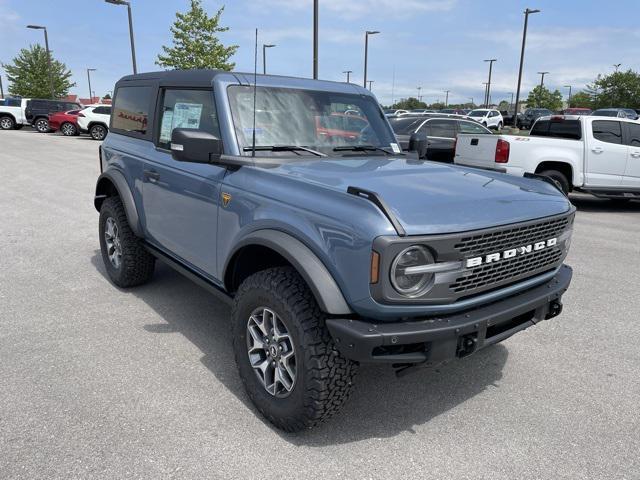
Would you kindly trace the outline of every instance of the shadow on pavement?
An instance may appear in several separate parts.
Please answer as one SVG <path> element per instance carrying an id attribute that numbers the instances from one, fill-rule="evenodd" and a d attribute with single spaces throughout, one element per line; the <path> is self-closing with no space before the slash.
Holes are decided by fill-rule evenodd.
<path id="1" fill-rule="evenodd" d="M 238 375 L 233 354 L 229 307 L 166 265 L 158 262 L 153 280 L 150 284 L 126 291 L 122 290 L 122 295 L 132 294 L 141 299 L 159 314 L 167 323 L 146 325 L 143 329 L 152 334 L 180 333 L 200 349 L 203 355 L 201 361 L 247 408 L 247 413 L 255 415 L 285 440 L 296 445 L 320 446 L 348 443 L 370 438 L 392 437 L 404 432 L 413 432 L 414 428 L 451 409 L 489 388 L 497 388 L 509 351 L 502 345 L 495 345 L 468 358 L 431 369 L 421 369 L 401 378 L 397 378 L 390 367 L 364 366 L 360 369 L 353 395 L 340 413 L 315 429 L 297 434 L 290 434 L 279 431 L 266 422 L 252 405 Z M 91 261 L 101 275 L 107 277 L 100 253 L 97 250 Z"/>
<path id="2" fill-rule="evenodd" d="M 634 200 L 625 201 L 604 199 L 584 194 L 570 196 L 571 204 L 575 205 L 578 211 L 591 212 L 611 212 L 615 213 L 636 212 L 640 212 L 640 201 Z"/>

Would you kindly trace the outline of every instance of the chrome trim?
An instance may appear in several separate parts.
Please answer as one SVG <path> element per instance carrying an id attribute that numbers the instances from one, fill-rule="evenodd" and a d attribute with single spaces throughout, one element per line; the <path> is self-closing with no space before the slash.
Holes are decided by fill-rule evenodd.
<path id="1" fill-rule="evenodd" d="M 454 261 L 452 262 L 443 262 L 434 264 L 422 265 L 413 267 L 409 267 L 404 270 L 404 273 L 408 275 L 416 274 L 431 273 L 445 272 L 459 270 L 463 270 L 463 261 Z"/>

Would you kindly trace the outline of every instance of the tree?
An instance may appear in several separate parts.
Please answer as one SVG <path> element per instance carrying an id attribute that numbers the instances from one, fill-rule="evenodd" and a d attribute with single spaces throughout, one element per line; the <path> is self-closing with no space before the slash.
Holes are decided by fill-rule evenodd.
<path id="1" fill-rule="evenodd" d="M 213 69 L 232 70 L 236 64 L 229 61 L 238 49 L 237 45 L 225 47 L 217 37 L 218 33 L 226 32 L 230 28 L 218 26 L 224 9 L 223 5 L 212 18 L 208 16 L 201 4 L 201 0 L 190 0 L 191 7 L 189 11 L 185 13 L 176 12 L 176 20 L 170 30 L 173 36 L 173 47 L 162 46 L 164 54 L 159 54 L 155 63 L 162 67 L 172 69 Z"/>
<path id="2" fill-rule="evenodd" d="M 109 93 L 105 94 L 102 98 L 105 100 L 108 100 L 112 98 L 110 94 Z"/>
<path id="3" fill-rule="evenodd" d="M 538 85 L 529 93 L 526 103 L 527 108 L 546 108 L 553 111 L 560 110 L 562 107 L 562 95 L 560 91 L 556 90 L 552 92 L 544 86 Z"/>
<path id="4" fill-rule="evenodd" d="M 587 85 L 587 93 L 592 97 L 594 108 L 614 107 L 631 108 L 640 108 L 640 75 L 630 69 L 624 72 L 615 72 L 605 76 L 599 75 L 592 84 Z"/>
<path id="5" fill-rule="evenodd" d="M 49 76 L 49 66 L 46 49 L 39 45 L 31 45 L 30 47 L 21 49 L 17 57 L 13 59 L 11 64 L 2 64 L 10 85 L 8 90 L 11 95 L 24 97 L 39 98 L 49 98 L 51 94 L 51 86 Z M 75 84 L 71 79 L 72 74 L 65 64 L 51 58 L 51 74 L 53 85 L 54 98 L 64 97 Z"/>
<path id="6" fill-rule="evenodd" d="M 511 105 L 508 101 L 504 100 L 503 100 L 499 103 L 498 108 L 498 110 L 503 111 L 507 111 L 511 110 Z"/>
<path id="7" fill-rule="evenodd" d="M 418 109 L 422 109 L 427 108 L 427 105 L 423 102 L 414 97 L 410 97 L 406 99 L 402 99 L 391 106 L 391 109 L 403 109 L 407 110 Z"/>
<path id="8" fill-rule="evenodd" d="M 592 108 L 593 104 L 593 100 L 591 96 L 587 92 L 583 91 L 579 91 L 573 94 L 572 94 L 571 98 L 569 102 L 569 107 L 576 108 Z"/>

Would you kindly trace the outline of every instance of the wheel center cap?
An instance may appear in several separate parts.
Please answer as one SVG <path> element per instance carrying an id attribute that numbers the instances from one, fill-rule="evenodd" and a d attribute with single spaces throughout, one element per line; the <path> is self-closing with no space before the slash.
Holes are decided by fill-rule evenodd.
<path id="1" fill-rule="evenodd" d="M 274 345 L 273 345 L 269 348 L 269 352 L 270 354 L 273 358 L 277 357 L 278 351 L 277 347 Z"/>

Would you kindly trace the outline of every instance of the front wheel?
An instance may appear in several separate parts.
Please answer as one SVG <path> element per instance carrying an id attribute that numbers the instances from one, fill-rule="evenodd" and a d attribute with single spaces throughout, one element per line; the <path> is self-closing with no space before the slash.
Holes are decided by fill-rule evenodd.
<path id="1" fill-rule="evenodd" d="M 61 125 L 60 129 L 61 133 L 65 136 L 73 136 L 77 135 L 77 128 L 73 124 L 69 122 L 66 122 Z"/>
<path id="2" fill-rule="evenodd" d="M 43 118 L 39 118 L 35 123 L 35 128 L 38 132 L 42 133 L 46 133 L 49 132 L 49 124 L 48 119 Z"/>
<path id="3" fill-rule="evenodd" d="M 503 126 L 502 122 L 499 122 L 497 126 L 497 130 L 500 131 L 502 130 Z"/>
<path id="4" fill-rule="evenodd" d="M 265 270 L 252 275 L 243 282 L 236 295 L 232 316 L 234 333 L 234 352 L 240 375 L 249 396 L 260 412 L 278 428 L 291 432 L 313 427 L 337 412 L 349 397 L 358 364 L 340 355 L 325 325 L 325 318 L 307 285 L 291 266 Z"/>
<path id="5" fill-rule="evenodd" d="M 15 128 L 15 122 L 12 117 L 8 116 L 2 116 L 4 117 L 0 117 L 0 129 L 5 130 L 11 130 Z"/>
<path id="6" fill-rule="evenodd" d="M 104 140 L 107 134 L 107 128 L 102 125 L 95 125 L 93 126 L 92 126 L 89 132 L 91 137 L 95 140 L 100 140 L 98 141 Z"/>

